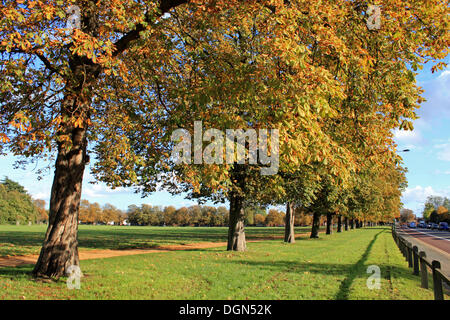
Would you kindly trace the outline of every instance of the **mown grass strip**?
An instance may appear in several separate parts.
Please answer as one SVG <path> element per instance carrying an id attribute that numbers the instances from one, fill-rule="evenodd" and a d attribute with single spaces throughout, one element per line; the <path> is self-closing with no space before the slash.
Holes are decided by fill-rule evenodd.
<path id="1" fill-rule="evenodd" d="M 35 281 L 30 276 L 32 266 L 24 266 L 16 268 L 0 268 L 0 299 L 296 299 L 390 299 L 433 299 L 432 291 L 420 288 L 419 278 L 412 275 L 391 237 L 389 228 L 369 228 L 350 231 L 314 239 L 302 238 L 294 244 L 286 244 L 279 240 L 272 240 L 248 244 L 248 252 L 226 252 L 221 247 L 201 250 L 158 253 L 82 261 L 81 266 L 86 276 L 81 279 L 81 290 L 68 290 L 64 279 L 50 283 Z M 369 265 L 377 265 L 381 268 L 380 290 L 370 290 L 366 284 L 368 276 L 367 269 Z"/>

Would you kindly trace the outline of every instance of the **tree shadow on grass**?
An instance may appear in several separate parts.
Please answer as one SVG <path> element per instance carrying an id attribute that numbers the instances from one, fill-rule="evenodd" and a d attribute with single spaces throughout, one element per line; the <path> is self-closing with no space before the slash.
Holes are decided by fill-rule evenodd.
<path id="1" fill-rule="evenodd" d="M 55 284 L 62 284 L 66 282 L 66 278 L 62 277 L 58 279 L 52 278 L 36 278 L 32 273 L 35 264 L 28 264 L 15 267 L 0 267 L 0 285 L 2 282 L 2 280 L 8 280 L 14 281 L 14 286 L 20 289 L 28 288 L 31 285 L 35 285 L 39 287 L 44 286 Z M 83 276 L 87 276 L 84 273 Z"/>
<path id="2" fill-rule="evenodd" d="M 382 233 L 387 231 L 383 230 L 375 234 L 370 242 L 357 262 L 353 264 L 327 263 L 313 263 L 284 260 L 272 261 L 251 261 L 244 259 L 233 260 L 223 261 L 226 263 L 254 267 L 270 271 L 274 274 L 282 272 L 298 274 L 308 273 L 339 277 L 336 281 L 341 281 L 341 282 L 333 299 L 340 300 L 348 300 L 351 286 L 357 278 L 367 278 L 366 267 L 366 263 L 372 249 L 378 237 Z M 18 267 L 10 267 L 0 268 L 0 280 L 4 278 L 29 280 L 33 279 L 31 273 L 33 265 L 23 265 Z M 385 278 L 389 278 L 391 273 L 395 274 L 399 277 L 418 281 L 417 277 L 413 275 L 407 267 L 398 267 L 381 263 L 379 265 L 382 269 Z M 209 248 L 205 249 L 190 249 L 185 251 L 204 251 L 217 250 L 217 248 Z"/>
<path id="3" fill-rule="evenodd" d="M 232 261 L 227 261 L 226 263 L 254 266 L 260 268 L 271 271 L 275 273 L 281 272 L 302 273 L 307 272 L 311 274 L 340 275 L 347 272 L 351 265 L 345 264 L 339 264 L 313 263 L 290 261 L 257 261 L 235 260 Z"/>
<path id="4" fill-rule="evenodd" d="M 0 281 L 2 277 L 3 278 L 9 278 L 12 280 L 16 280 L 20 278 L 32 279 L 32 272 L 34 265 L 34 264 L 26 264 L 14 267 L 1 267 L 0 270 Z"/>
<path id="5" fill-rule="evenodd" d="M 216 227 L 211 228 L 203 227 L 198 228 L 190 227 L 155 227 L 151 228 L 145 227 L 115 227 L 113 228 L 98 226 L 91 228 L 87 227 L 80 228 L 78 234 L 79 248 L 106 249 L 151 249 L 156 248 L 161 245 L 174 244 L 180 244 L 198 242 L 222 242 L 227 241 L 228 228 L 224 227 L 220 228 Z M 0 232 L 0 256 L 13 255 L 21 255 L 30 253 L 36 251 L 36 247 L 41 247 L 45 236 L 45 229 L 41 231 L 8 230 Z M 246 228 L 246 236 L 247 240 L 274 240 L 284 235 L 284 228 Z M 303 228 L 296 228 L 297 235 L 308 233 L 310 230 Z"/>
<path id="6" fill-rule="evenodd" d="M 249 265 L 271 270 L 275 273 L 278 272 L 284 272 L 303 273 L 307 272 L 311 274 L 318 274 L 336 276 L 347 275 L 341 283 L 335 298 L 337 300 L 348 300 L 349 296 L 350 288 L 355 279 L 359 277 L 367 277 L 365 264 L 374 244 L 381 233 L 386 232 L 385 228 L 375 235 L 368 245 L 361 257 L 355 264 L 340 264 L 318 263 L 311 263 L 292 261 L 256 261 L 236 260 L 230 261 L 228 263 Z M 405 273 L 405 269 L 388 266 L 387 265 L 389 272 L 394 271 L 398 273 Z M 384 265 L 380 264 L 380 267 L 387 267 Z M 320 238 L 315 240 L 320 240 Z"/>
<path id="7" fill-rule="evenodd" d="M 386 231 L 386 229 L 384 229 L 377 233 L 371 241 L 367 247 L 365 251 L 359 260 L 350 269 L 346 278 L 341 284 L 338 292 L 335 298 L 337 300 L 348 300 L 349 296 L 350 288 L 353 282 L 358 275 L 358 271 L 364 269 L 365 263 L 367 260 L 372 248 L 378 237 L 382 233 Z"/>

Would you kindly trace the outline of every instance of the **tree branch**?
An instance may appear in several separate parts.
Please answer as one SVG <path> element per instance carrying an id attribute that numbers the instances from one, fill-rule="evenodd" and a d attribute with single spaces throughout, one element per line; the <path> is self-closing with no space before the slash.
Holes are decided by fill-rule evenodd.
<path id="1" fill-rule="evenodd" d="M 19 48 L 14 48 L 9 51 L 9 52 L 14 53 L 19 53 L 27 55 L 33 55 L 37 57 L 52 74 L 56 73 L 60 75 L 59 70 L 54 66 L 52 64 L 43 54 L 39 53 L 37 48 L 35 48 L 31 50 L 23 50 Z M 5 50 L 0 50 L 1 53 L 8 52 Z"/>
<path id="2" fill-rule="evenodd" d="M 116 49 L 113 51 L 112 56 L 114 57 L 126 50 L 131 42 L 140 38 L 140 32 L 145 30 L 145 26 L 142 24 L 137 24 L 135 28 L 127 33 L 118 40 L 116 41 L 115 46 Z M 161 0 L 157 17 L 160 17 L 166 13 L 170 11 L 170 9 L 174 8 L 182 4 L 190 2 L 187 0 Z M 151 16 L 147 14 L 146 18 L 146 22 L 151 24 Z"/>

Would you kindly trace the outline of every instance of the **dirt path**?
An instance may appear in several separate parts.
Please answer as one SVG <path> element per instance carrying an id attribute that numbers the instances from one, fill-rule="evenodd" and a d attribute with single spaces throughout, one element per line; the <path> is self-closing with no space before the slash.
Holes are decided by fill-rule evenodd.
<path id="1" fill-rule="evenodd" d="M 180 250 L 188 250 L 210 248 L 226 246 L 227 242 L 205 242 L 201 243 L 195 243 L 183 245 L 173 245 L 163 246 L 152 249 L 130 249 L 120 250 L 102 249 L 86 250 L 80 249 L 79 254 L 80 260 L 84 260 L 106 258 L 122 256 L 153 253 L 160 252 L 166 252 Z M 0 257 L 0 267 L 14 267 L 25 264 L 35 264 L 38 258 L 38 255 L 27 255 L 23 256 Z"/>
<path id="2" fill-rule="evenodd" d="M 139 249 L 117 250 L 103 249 L 85 250 L 81 249 L 79 252 L 79 256 L 80 260 L 84 260 L 105 258 L 152 253 L 189 250 L 212 248 L 226 246 L 228 242 L 202 242 L 198 243 L 194 243 L 181 245 L 171 245 L 161 246 L 157 248 L 149 249 Z M 0 267 L 15 267 L 26 264 L 35 264 L 38 258 L 38 255 L 26 255 L 22 256 L 0 257 Z M 252 239 L 253 240 L 247 240 L 248 243 L 255 242 L 259 242 L 267 240 L 283 239 L 285 236 L 272 236 L 272 237 Z M 309 236 L 309 233 L 296 234 L 296 239 Z M 324 231 L 319 233 L 325 233 Z"/>

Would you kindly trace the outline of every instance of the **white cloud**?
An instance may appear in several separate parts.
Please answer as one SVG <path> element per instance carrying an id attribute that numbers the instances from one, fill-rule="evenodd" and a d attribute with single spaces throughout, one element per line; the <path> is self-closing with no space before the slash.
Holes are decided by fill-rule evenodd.
<path id="1" fill-rule="evenodd" d="M 112 189 L 103 184 L 89 184 L 85 182 L 82 189 L 82 198 L 90 198 L 90 200 L 93 198 L 101 198 L 110 197 L 114 195 L 122 194 L 127 193 L 131 193 L 131 190 L 127 190 L 124 188 L 120 188 Z M 33 199 L 41 199 L 49 202 L 50 197 L 50 193 L 51 187 L 47 185 L 45 188 L 35 189 L 27 189 L 27 192 L 31 195 Z"/>
<path id="2" fill-rule="evenodd" d="M 450 170 L 443 171 L 439 170 L 435 170 L 434 174 L 437 175 L 450 175 Z"/>
<path id="3" fill-rule="evenodd" d="M 31 193 L 29 192 L 33 199 L 37 199 L 44 200 L 48 202 L 50 197 L 50 193 L 48 192 L 41 192 Z"/>
<path id="4" fill-rule="evenodd" d="M 441 79 L 442 80 L 447 77 L 450 76 L 450 68 L 448 67 L 439 75 L 438 79 Z"/>
<path id="5" fill-rule="evenodd" d="M 431 195 L 437 195 L 437 192 L 430 186 L 425 187 L 419 186 L 417 186 L 413 188 L 408 188 L 403 192 L 402 197 L 403 201 L 406 202 L 417 202 L 421 203 L 425 202 L 426 198 Z"/>
<path id="6" fill-rule="evenodd" d="M 444 150 L 440 153 L 438 155 L 438 159 L 441 160 L 446 161 L 450 161 L 450 148 L 449 148 L 445 150 Z"/>
<path id="7" fill-rule="evenodd" d="M 422 82 L 418 84 L 425 90 L 423 95 L 427 101 L 423 103 L 421 107 L 418 112 L 419 116 L 426 121 L 429 121 L 435 119 L 450 118 L 450 68 L 447 67 L 439 76 L 428 81 Z"/>
<path id="8" fill-rule="evenodd" d="M 82 198 L 88 197 L 93 198 L 100 198 L 109 197 L 114 194 L 123 193 L 128 193 L 131 191 L 121 187 L 114 189 L 112 189 L 103 184 L 90 184 L 88 185 L 83 187 L 82 192 Z"/>
<path id="9" fill-rule="evenodd" d="M 448 143 L 438 144 L 434 145 L 434 148 L 438 150 L 437 153 L 437 158 L 440 160 L 446 161 L 450 161 L 450 142 Z"/>
<path id="10" fill-rule="evenodd" d="M 403 140 L 412 141 L 416 140 L 420 138 L 420 135 L 418 131 L 416 130 L 410 131 L 395 129 L 394 131 L 394 135 L 395 139 L 399 140 Z"/>
<path id="11" fill-rule="evenodd" d="M 398 149 L 401 150 L 403 149 L 418 150 L 422 149 L 422 145 L 424 142 L 424 140 L 419 129 L 414 129 L 413 131 L 409 131 L 396 129 L 394 131 L 393 129 L 394 139 L 398 145 Z"/>
<path id="12" fill-rule="evenodd" d="M 424 206 L 426 199 L 430 196 L 435 196 L 450 197 L 450 188 L 445 189 L 441 190 L 434 190 L 433 187 L 429 186 L 424 187 L 420 186 L 416 186 L 412 188 L 408 188 L 403 192 L 402 196 L 402 200 L 404 207 L 413 210 L 416 216 L 421 216 Z"/>
<path id="13" fill-rule="evenodd" d="M 402 130 L 396 129 L 392 130 L 394 137 L 395 142 L 398 144 L 398 150 L 407 149 L 418 151 L 423 151 L 424 147 L 428 144 L 427 138 L 426 140 L 421 132 L 426 132 L 429 128 L 429 123 L 422 119 L 418 119 L 413 121 L 414 130 Z"/>

